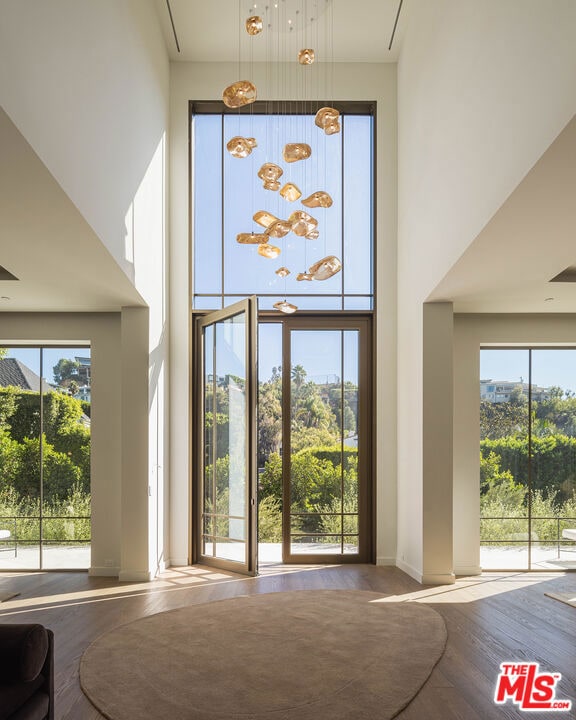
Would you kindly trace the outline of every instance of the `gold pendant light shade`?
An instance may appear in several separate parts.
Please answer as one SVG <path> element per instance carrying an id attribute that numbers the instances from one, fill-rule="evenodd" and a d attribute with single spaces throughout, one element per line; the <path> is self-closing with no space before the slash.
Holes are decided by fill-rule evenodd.
<path id="1" fill-rule="evenodd" d="M 294 305 L 285 300 L 274 303 L 273 307 L 282 312 L 287 314 L 291 314 L 295 312 L 298 308 Z"/>
<path id="2" fill-rule="evenodd" d="M 331 277 L 340 271 L 342 266 L 340 260 L 335 256 L 327 256 L 314 264 L 309 268 L 309 272 L 315 280 L 325 280 Z"/>
<path id="3" fill-rule="evenodd" d="M 308 48 L 299 51 L 298 57 L 298 61 L 300 65 L 310 65 L 314 63 L 315 59 L 315 50 Z"/>
<path id="4" fill-rule="evenodd" d="M 313 281 L 313 276 L 309 273 L 305 272 L 301 272 L 300 274 L 299 272 L 296 278 L 297 281 Z"/>
<path id="5" fill-rule="evenodd" d="M 293 232 L 297 235 L 303 237 L 312 231 L 315 230 L 318 223 L 317 220 L 304 211 L 296 211 L 290 215 L 289 222 L 291 223 Z"/>
<path id="6" fill-rule="evenodd" d="M 234 83 L 227 87 L 223 92 L 222 98 L 225 105 L 230 108 L 239 108 L 254 102 L 257 96 L 257 91 L 254 84 L 247 80 L 242 80 Z"/>
<path id="7" fill-rule="evenodd" d="M 292 225 L 290 222 L 282 220 L 278 220 L 271 224 L 266 230 L 265 234 L 269 237 L 276 238 L 276 239 L 284 237 L 292 230 Z"/>
<path id="8" fill-rule="evenodd" d="M 255 222 L 263 227 L 267 228 L 274 223 L 278 221 L 277 217 L 266 211 L 261 210 L 256 212 L 253 217 L 253 219 Z"/>
<path id="9" fill-rule="evenodd" d="M 290 271 L 287 267 L 283 266 L 279 268 L 274 272 L 280 277 L 283 278 L 289 275 Z"/>
<path id="10" fill-rule="evenodd" d="M 249 35 L 253 36 L 257 35 L 262 32 L 263 26 L 263 22 L 261 17 L 257 16 L 251 16 L 246 20 L 245 24 L 246 30 Z"/>
<path id="11" fill-rule="evenodd" d="M 263 180 L 263 187 L 268 190 L 275 191 L 279 190 L 280 186 L 278 179 L 283 173 L 283 170 L 277 165 L 273 163 L 264 163 L 258 173 L 258 177 Z"/>
<path id="12" fill-rule="evenodd" d="M 323 191 L 318 191 L 313 193 L 308 197 L 306 199 L 302 200 L 302 204 L 310 208 L 318 208 L 316 207 L 328 208 L 332 206 L 333 202 L 331 196 L 327 192 Z"/>
<path id="13" fill-rule="evenodd" d="M 264 244 L 268 242 L 268 236 L 264 234 L 257 234 L 253 233 L 241 233 L 237 235 L 237 242 L 241 244 Z"/>
<path id="14" fill-rule="evenodd" d="M 258 245 L 258 253 L 262 256 L 269 259 L 274 259 L 280 255 L 281 249 L 275 246 L 266 243 Z"/>
<path id="15" fill-rule="evenodd" d="M 255 138 L 247 138 L 240 136 L 234 136 L 227 144 L 227 150 L 233 157 L 240 158 L 244 158 L 248 156 L 257 145 Z"/>
<path id="16" fill-rule="evenodd" d="M 286 183 L 280 191 L 280 195 L 286 200 L 290 202 L 294 202 L 300 198 L 302 193 L 296 185 L 292 183 Z"/>
<path id="17" fill-rule="evenodd" d="M 323 107 L 318 110 L 315 119 L 315 123 L 319 128 L 323 129 L 326 135 L 334 134 L 340 132 L 340 121 L 339 123 L 340 114 L 337 109 L 330 107 Z"/>
<path id="18" fill-rule="evenodd" d="M 285 145 L 283 155 L 284 160 L 289 163 L 307 159 L 311 156 L 312 151 L 310 145 L 303 143 L 290 143 Z"/>

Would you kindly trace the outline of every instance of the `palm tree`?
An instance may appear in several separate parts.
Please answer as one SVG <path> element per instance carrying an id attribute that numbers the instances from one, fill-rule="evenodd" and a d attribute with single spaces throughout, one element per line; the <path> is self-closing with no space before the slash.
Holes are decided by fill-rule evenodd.
<path id="1" fill-rule="evenodd" d="M 306 370 L 302 365 L 298 364 L 293 367 L 291 371 L 291 378 L 295 385 L 297 390 L 299 390 L 303 384 L 306 378 L 307 374 Z"/>

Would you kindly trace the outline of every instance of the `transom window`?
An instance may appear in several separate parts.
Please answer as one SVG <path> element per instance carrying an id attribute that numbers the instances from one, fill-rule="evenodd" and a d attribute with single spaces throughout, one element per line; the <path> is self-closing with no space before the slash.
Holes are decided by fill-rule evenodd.
<path id="1" fill-rule="evenodd" d="M 255 103 L 246 111 L 222 111 L 222 103 L 192 103 L 193 271 L 193 308 L 197 310 L 219 309 L 249 295 L 258 295 L 260 310 L 271 310 L 276 302 L 286 299 L 302 310 L 371 311 L 373 307 L 373 106 L 366 104 L 334 105 L 341 111 L 341 133 L 327 135 L 313 123 L 318 104 L 302 103 Z M 318 238 L 309 239 L 290 232 L 284 237 L 269 240 L 281 253 L 274 259 L 258 254 L 258 245 L 237 243 L 239 233 L 263 233 L 264 229 L 252 219 L 257 211 L 265 211 L 284 221 L 295 211 L 305 211 L 317 220 Z M 290 183 L 301 191 L 301 197 L 291 203 L 278 191 L 266 190 L 257 174 L 264 163 L 276 163 L 281 169 L 280 186 Z M 328 256 L 336 256 L 342 263 L 342 270 L 326 280 L 298 280 L 298 274 L 307 272 L 314 263 Z M 246 158 L 232 156 L 225 147 L 232 137 L 254 138 L 258 144 Z M 282 156 L 286 143 L 307 143 L 312 150 L 310 158 L 287 163 Z M 332 206 L 309 208 L 301 202 L 316 191 L 326 191 L 332 199 Z M 285 267 L 291 272 L 283 278 L 277 271 Z"/>

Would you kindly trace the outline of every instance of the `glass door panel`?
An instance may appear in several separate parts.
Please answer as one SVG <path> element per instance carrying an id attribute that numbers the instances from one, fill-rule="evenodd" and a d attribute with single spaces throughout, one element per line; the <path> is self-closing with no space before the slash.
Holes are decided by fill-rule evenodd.
<path id="1" fill-rule="evenodd" d="M 480 356 L 480 494 L 480 556 L 482 569 L 530 569 L 529 469 L 529 386 L 530 364 L 529 351 L 525 349 L 495 349 L 481 349 Z"/>
<path id="2" fill-rule="evenodd" d="M 567 348 L 543 349 L 531 349 L 532 438 L 531 443 L 531 534 L 532 538 L 531 569 L 576 569 L 576 354 L 576 350 Z"/>
<path id="3" fill-rule="evenodd" d="M 200 481 L 198 526 L 199 532 L 199 560 L 241 572 L 252 573 L 256 570 L 255 515 L 255 381 L 253 376 L 255 369 L 255 302 L 247 299 L 229 308 L 203 317 L 198 322 L 201 363 L 200 376 L 200 396 L 202 400 L 202 411 L 199 426 L 201 430 L 201 448 L 198 475 Z"/>
<path id="4" fill-rule="evenodd" d="M 323 327 L 303 320 L 290 320 L 286 327 L 288 344 L 285 352 L 284 393 L 285 398 L 284 439 L 289 438 L 289 452 L 283 455 L 285 524 L 284 541 L 284 562 L 328 561 L 348 557 L 350 561 L 362 561 L 369 556 L 368 504 L 369 472 L 368 429 L 367 395 L 360 393 L 368 378 L 368 357 L 362 335 L 366 328 L 335 321 L 332 328 L 325 320 Z"/>

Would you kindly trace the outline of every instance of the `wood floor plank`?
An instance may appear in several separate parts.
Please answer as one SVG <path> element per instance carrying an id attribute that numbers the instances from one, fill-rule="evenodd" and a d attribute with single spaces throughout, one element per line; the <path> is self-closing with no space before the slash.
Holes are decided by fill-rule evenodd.
<path id="1" fill-rule="evenodd" d="M 96 638 L 120 625 L 157 612 L 244 595 L 294 590 L 331 589 L 361 589 L 380 593 L 391 601 L 427 603 L 443 616 L 449 633 L 446 651 L 421 692 L 397 718 L 405 720 L 516 720 L 527 715 L 510 703 L 500 707 L 494 704 L 493 695 L 500 663 L 507 660 L 539 661 L 542 667 L 563 674 L 557 696 L 576 702 L 576 609 L 546 597 L 545 592 L 576 592 L 576 575 L 565 573 L 528 574 L 510 573 L 493 573 L 477 578 L 459 579 L 455 585 L 438 588 L 424 587 L 396 568 L 365 565 L 343 566 L 265 567 L 258 578 L 249 578 L 200 566 L 170 569 L 152 583 L 122 583 L 114 579 L 91 577 L 84 573 L 12 573 L 0 575 L 0 588 L 4 591 L 19 592 L 18 596 L 0 605 L 0 623 L 41 622 L 54 630 L 56 638 L 56 719 L 61 720 L 100 720 L 101 716 L 82 693 L 79 681 L 79 665 L 83 652 Z M 550 713 L 530 713 L 531 720 L 549 720 Z"/>

